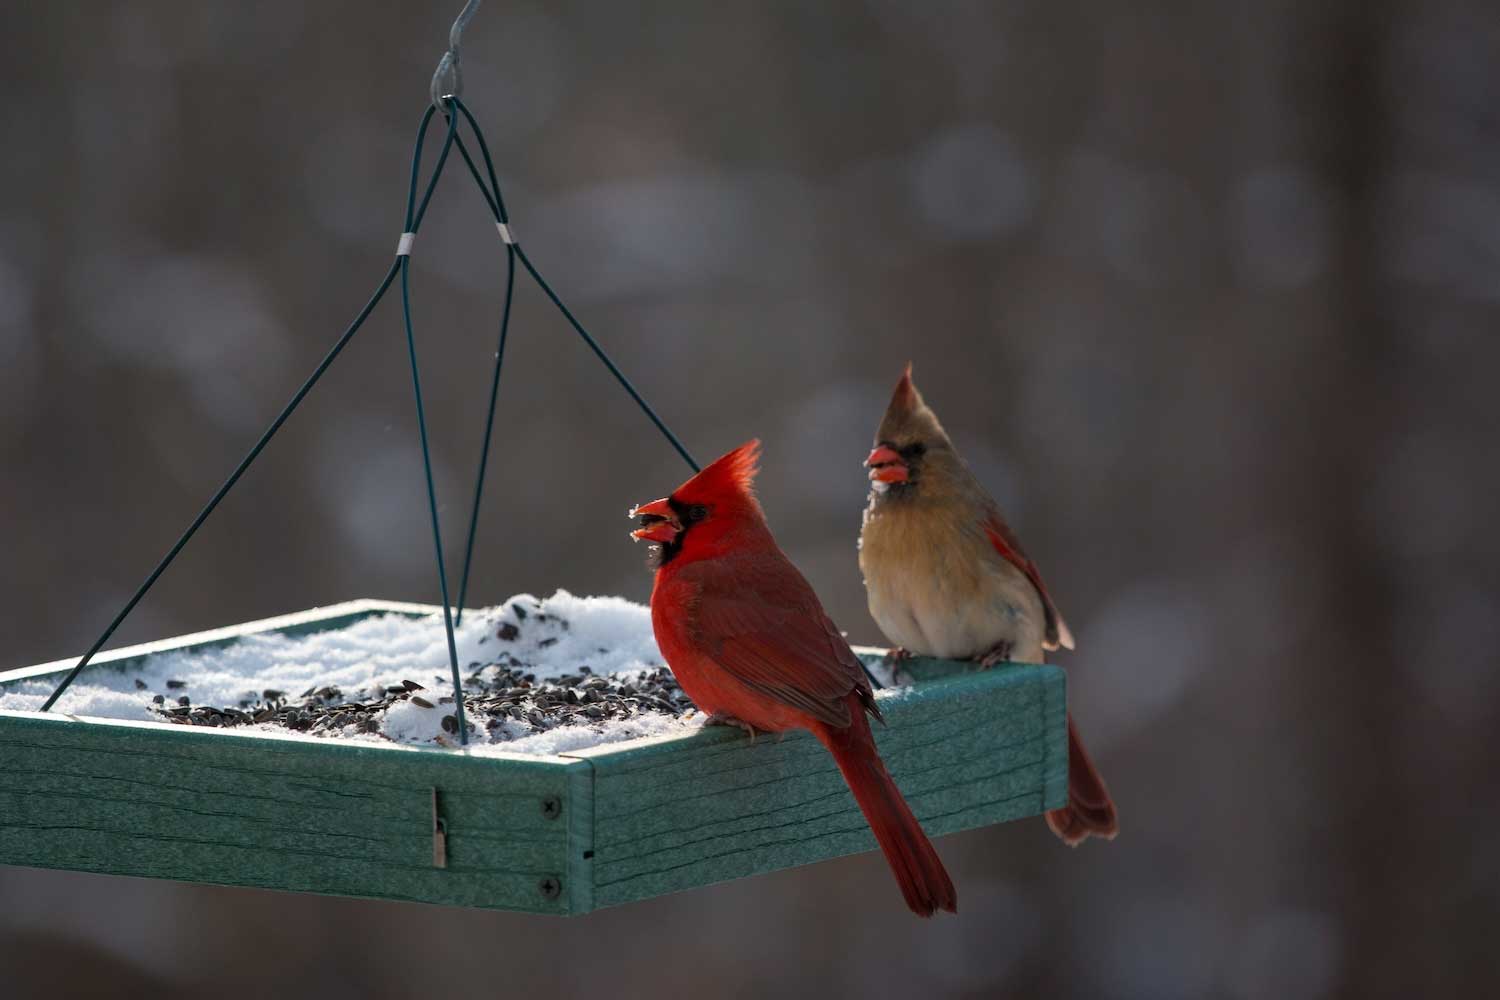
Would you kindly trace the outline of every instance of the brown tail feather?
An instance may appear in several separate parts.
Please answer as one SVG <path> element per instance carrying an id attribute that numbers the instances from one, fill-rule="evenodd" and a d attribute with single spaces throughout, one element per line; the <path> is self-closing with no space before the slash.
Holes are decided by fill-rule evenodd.
<path id="1" fill-rule="evenodd" d="M 1068 718 L 1069 752 L 1069 803 L 1066 807 L 1048 812 L 1046 816 L 1049 827 L 1066 845 L 1075 847 L 1092 835 L 1109 841 L 1116 836 L 1118 829 L 1116 809 L 1102 778 L 1094 766 L 1078 734 L 1070 712 Z"/>
<path id="2" fill-rule="evenodd" d="M 841 731 L 821 726 L 818 736 L 829 749 L 872 830 L 897 880 L 909 908 L 919 916 L 930 917 L 938 909 L 956 913 L 956 890 L 937 853 L 878 756 L 864 714 L 860 710 L 850 728 Z"/>

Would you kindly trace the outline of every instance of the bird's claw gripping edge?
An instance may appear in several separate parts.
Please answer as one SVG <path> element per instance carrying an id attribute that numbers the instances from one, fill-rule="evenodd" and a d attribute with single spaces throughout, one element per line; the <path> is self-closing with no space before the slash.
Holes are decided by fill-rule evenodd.
<path id="1" fill-rule="evenodd" d="M 750 743 L 754 744 L 759 731 L 751 724 L 723 713 L 714 712 L 708 715 L 703 724 L 707 726 L 732 726 L 740 728 L 746 732 Z"/>
<path id="2" fill-rule="evenodd" d="M 1002 641 L 980 656 L 976 661 L 981 668 L 986 669 L 993 667 L 998 664 L 1009 661 L 1013 648 L 1013 644 L 1007 641 Z"/>

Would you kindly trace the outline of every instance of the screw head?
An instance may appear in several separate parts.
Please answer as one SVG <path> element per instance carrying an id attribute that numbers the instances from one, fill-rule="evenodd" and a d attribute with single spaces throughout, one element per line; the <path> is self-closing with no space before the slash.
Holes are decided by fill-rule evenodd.
<path id="1" fill-rule="evenodd" d="M 559 818 L 562 812 L 562 804 L 560 799 L 555 796 L 548 796 L 542 800 L 541 807 L 542 815 L 548 819 L 555 819 Z"/>
<path id="2" fill-rule="evenodd" d="M 554 900 L 559 897 L 561 890 L 561 885 L 560 880 L 552 876 L 546 876 L 538 881 L 538 889 L 540 893 L 545 900 Z"/>

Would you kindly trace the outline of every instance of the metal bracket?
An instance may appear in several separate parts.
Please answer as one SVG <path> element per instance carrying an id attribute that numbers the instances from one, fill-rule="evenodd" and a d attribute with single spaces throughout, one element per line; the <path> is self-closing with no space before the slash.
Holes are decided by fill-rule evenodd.
<path id="1" fill-rule="evenodd" d="M 434 787 L 431 792 L 432 820 L 433 855 L 432 863 L 435 868 L 445 869 L 447 865 L 447 834 L 446 821 L 439 813 L 439 791 Z"/>

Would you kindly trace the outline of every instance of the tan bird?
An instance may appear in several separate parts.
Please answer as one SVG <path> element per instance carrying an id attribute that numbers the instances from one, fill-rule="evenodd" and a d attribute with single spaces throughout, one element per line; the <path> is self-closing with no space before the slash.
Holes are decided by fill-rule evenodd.
<path id="1" fill-rule="evenodd" d="M 1043 663 L 1045 651 L 1074 647 L 1073 637 L 1049 596 L 1039 572 L 1003 518 L 998 507 L 961 458 L 937 418 L 912 383 L 909 363 L 877 431 L 875 446 L 866 461 L 872 489 L 864 517 L 859 554 L 871 614 L 898 654 L 974 660 L 986 666 L 1005 661 Z M 1050 828 L 1071 847 L 1092 835 L 1111 840 L 1117 832 L 1116 810 L 1106 787 L 1085 750 L 1069 712 L 1069 805 L 1046 813 Z"/>

